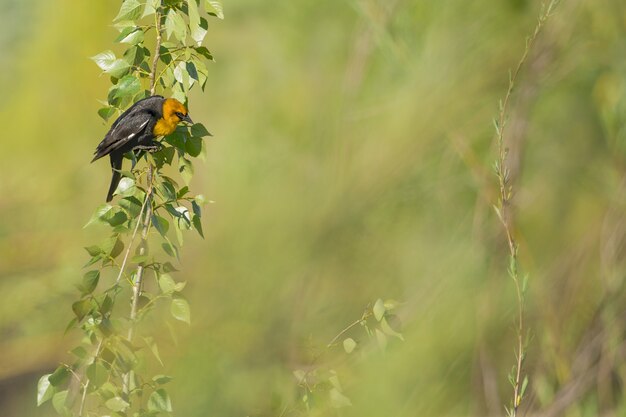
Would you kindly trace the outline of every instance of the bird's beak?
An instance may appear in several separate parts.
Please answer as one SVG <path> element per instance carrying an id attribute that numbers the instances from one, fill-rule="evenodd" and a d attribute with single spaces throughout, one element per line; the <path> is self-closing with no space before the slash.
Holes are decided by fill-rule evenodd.
<path id="1" fill-rule="evenodd" d="M 183 117 L 182 121 L 189 122 L 187 123 L 192 124 L 194 123 L 188 114 Z"/>

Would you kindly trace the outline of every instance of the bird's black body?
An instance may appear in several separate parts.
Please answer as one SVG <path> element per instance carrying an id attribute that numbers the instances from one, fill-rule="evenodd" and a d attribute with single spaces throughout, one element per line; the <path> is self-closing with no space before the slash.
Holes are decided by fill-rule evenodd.
<path id="1" fill-rule="evenodd" d="M 108 154 L 110 158 L 113 173 L 110 187 L 107 196 L 107 202 L 111 200 L 121 177 L 119 171 L 122 166 L 123 155 L 127 152 L 138 149 L 148 150 L 156 148 L 154 129 L 156 122 L 163 117 L 163 107 L 164 97 L 156 95 L 138 101 L 118 117 L 105 137 L 96 148 L 92 162 L 99 159 Z"/>

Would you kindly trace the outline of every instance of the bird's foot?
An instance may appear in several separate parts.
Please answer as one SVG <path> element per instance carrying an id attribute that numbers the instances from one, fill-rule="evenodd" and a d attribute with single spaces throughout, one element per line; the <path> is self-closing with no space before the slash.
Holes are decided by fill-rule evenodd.
<path id="1" fill-rule="evenodd" d="M 161 145 L 157 143 L 153 143 L 155 144 L 147 145 L 140 145 L 134 148 L 135 151 L 145 151 L 150 153 L 154 153 L 160 150 L 161 149 Z"/>

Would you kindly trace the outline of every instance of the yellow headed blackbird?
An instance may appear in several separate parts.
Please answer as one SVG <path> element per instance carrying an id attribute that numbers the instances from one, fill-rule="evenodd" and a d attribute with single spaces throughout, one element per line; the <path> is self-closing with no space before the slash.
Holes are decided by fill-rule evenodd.
<path id="1" fill-rule="evenodd" d="M 170 134 L 175 130 L 178 123 L 182 121 L 193 123 L 184 105 L 175 99 L 155 95 L 141 100 L 135 103 L 118 117 L 105 137 L 97 147 L 92 162 L 108 154 L 110 158 L 113 174 L 106 202 L 111 201 L 121 177 L 120 170 L 122 166 L 123 155 L 127 152 L 138 150 L 147 151 L 155 151 L 159 149 L 159 144 L 153 140 L 157 137 Z"/>

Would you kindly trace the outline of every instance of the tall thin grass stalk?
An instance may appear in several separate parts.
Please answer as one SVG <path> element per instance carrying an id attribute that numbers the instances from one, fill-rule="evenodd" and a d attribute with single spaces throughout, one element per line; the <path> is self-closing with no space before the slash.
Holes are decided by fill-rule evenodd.
<path id="1" fill-rule="evenodd" d="M 513 388 L 513 398 L 511 406 L 505 407 L 508 417 L 516 417 L 528 385 L 528 378 L 523 369 L 527 348 L 527 331 L 525 323 L 525 298 L 528 276 L 520 277 L 518 254 L 518 246 L 513 233 L 512 219 L 510 208 L 513 191 L 510 173 L 507 163 L 508 148 L 505 143 L 505 130 L 511 97 L 519 75 L 540 32 L 560 1 L 561 0 L 551 0 L 547 5 L 543 5 L 533 33 L 527 38 L 524 52 L 513 72 L 509 73 L 509 82 L 506 94 L 499 104 L 499 115 L 494 121 L 497 144 L 497 159 L 495 163 L 495 172 L 498 180 L 499 190 L 498 200 L 494 208 L 503 226 L 509 250 L 509 264 L 508 273 L 514 283 L 517 300 L 516 338 L 515 363 L 509 375 L 509 380 Z"/>

